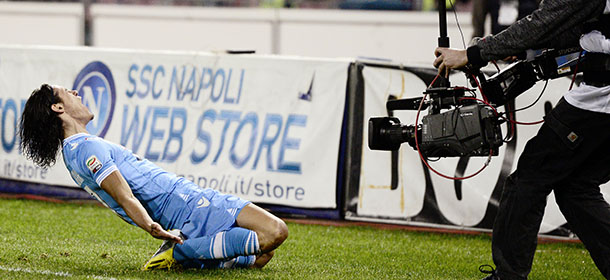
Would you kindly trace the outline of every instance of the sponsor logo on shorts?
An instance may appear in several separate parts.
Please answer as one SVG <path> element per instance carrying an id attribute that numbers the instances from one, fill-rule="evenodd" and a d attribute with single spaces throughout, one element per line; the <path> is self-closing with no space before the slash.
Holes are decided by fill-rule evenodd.
<path id="1" fill-rule="evenodd" d="M 209 206 L 210 204 L 209 200 L 207 200 L 207 199 L 203 197 L 198 201 L 197 206 L 196 208 L 200 208 Z"/>
<path id="2" fill-rule="evenodd" d="M 102 164 L 97 158 L 95 155 L 93 155 L 87 159 L 86 164 L 87 168 L 95 174 L 95 173 L 101 169 L 103 165 Z"/>

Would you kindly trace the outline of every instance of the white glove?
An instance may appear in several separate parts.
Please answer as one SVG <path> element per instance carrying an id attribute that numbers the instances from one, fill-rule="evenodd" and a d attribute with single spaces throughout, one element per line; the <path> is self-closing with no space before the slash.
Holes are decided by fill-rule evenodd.
<path id="1" fill-rule="evenodd" d="M 594 30 L 590 32 L 581 36 L 580 41 L 580 46 L 585 50 L 589 52 L 596 53 L 603 53 L 610 54 L 610 39 L 607 39 L 600 31 Z"/>

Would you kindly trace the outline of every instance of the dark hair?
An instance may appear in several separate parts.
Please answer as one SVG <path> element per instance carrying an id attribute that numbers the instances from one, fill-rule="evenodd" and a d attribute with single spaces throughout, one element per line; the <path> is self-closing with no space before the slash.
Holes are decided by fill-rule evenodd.
<path id="1" fill-rule="evenodd" d="M 64 133 L 62 126 L 62 122 L 57 113 L 52 110 L 51 106 L 62 101 L 56 95 L 50 85 L 46 84 L 42 84 L 40 88 L 33 91 L 26 103 L 20 120 L 19 135 L 21 139 L 20 150 L 24 156 L 43 168 L 51 166 L 55 164 L 57 155 L 62 144 Z"/>

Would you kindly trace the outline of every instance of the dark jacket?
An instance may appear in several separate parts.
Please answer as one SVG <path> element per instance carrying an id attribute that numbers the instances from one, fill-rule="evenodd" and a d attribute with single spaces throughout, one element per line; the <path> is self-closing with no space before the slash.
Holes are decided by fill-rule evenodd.
<path id="1" fill-rule="evenodd" d="M 476 44 L 468 48 L 467 53 L 470 64 L 480 66 L 484 65 L 491 60 L 503 59 L 509 56 L 518 55 L 528 49 L 555 48 L 565 48 L 578 46 L 579 39 L 583 32 L 584 24 L 602 15 L 606 4 L 606 0 L 544 0 L 532 14 L 518 21 L 497 35 L 491 35 L 479 40 Z"/>

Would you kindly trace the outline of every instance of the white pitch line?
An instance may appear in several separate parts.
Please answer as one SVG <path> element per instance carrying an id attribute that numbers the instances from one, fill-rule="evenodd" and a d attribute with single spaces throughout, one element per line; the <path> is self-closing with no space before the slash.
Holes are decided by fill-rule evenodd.
<path id="1" fill-rule="evenodd" d="M 0 266 L 0 270 L 2 270 L 10 272 L 20 272 L 36 274 L 51 275 L 55 276 L 68 277 L 72 277 L 73 275 L 67 272 L 57 272 L 46 270 L 37 270 L 26 268 L 15 268 Z M 87 275 L 86 278 L 88 279 L 109 280 L 117 280 L 116 278 L 106 277 L 94 275 Z"/>

